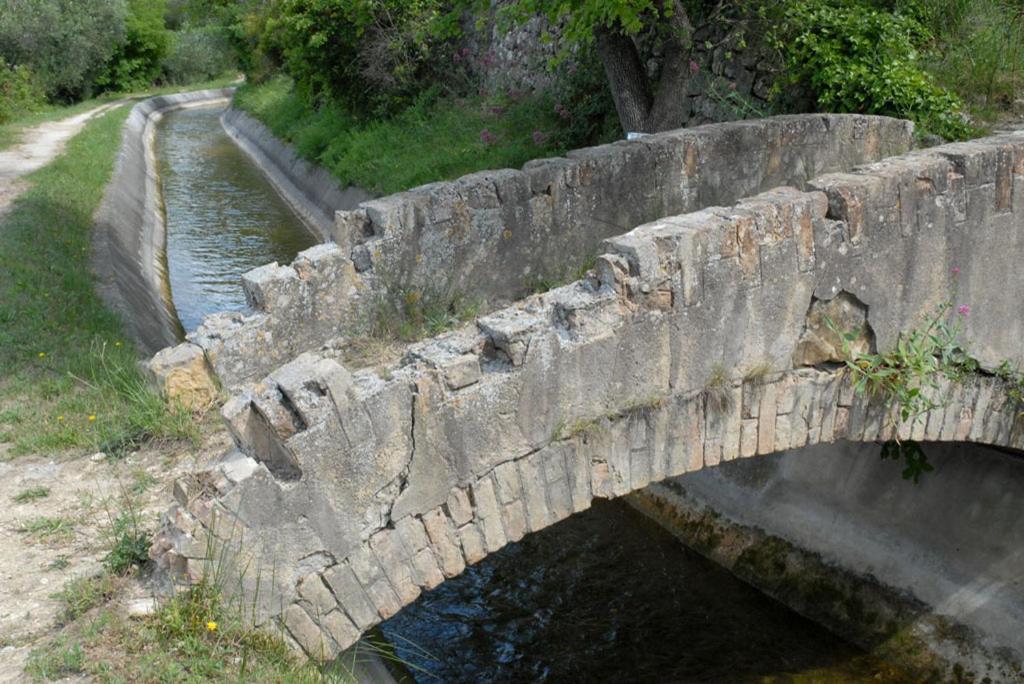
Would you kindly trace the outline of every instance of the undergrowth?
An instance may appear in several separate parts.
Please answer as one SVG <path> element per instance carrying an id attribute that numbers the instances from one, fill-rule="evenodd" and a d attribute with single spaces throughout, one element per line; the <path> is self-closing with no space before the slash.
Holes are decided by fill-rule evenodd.
<path id="1" fill-rule="evenodd" d="M 108 180 L 119 144 L 121 127 L 129 108 L 125 105 L 93 121 L 69 143 L 66 154 L 27 178 L 31 185 L 0 222 L 0 442 L 14 442 L 13 454 L 83 448 L 120 455 L 147 440 L 195 438 L 198 432 L 193 415 L 181 409 L 168 408 L 140 375 L 137 352 L 125 341 L 121 322 L 97 297 L 89 260 L 93 215 Z"/>

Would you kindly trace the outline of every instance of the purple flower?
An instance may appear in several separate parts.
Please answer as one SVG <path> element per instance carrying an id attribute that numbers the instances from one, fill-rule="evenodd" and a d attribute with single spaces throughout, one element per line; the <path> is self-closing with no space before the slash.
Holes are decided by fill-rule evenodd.
<path id="1" fill-rule="evenodd" d="M 571 114 L 568 109 L 564 107 L 561 103 L 556 103 L 554 107 L 555 112 L 561 119 L 566 120 L 571 119 Z"/>
<path id="2" fill-rule="evenodd" d="M 452 59 L 455 64 L 456 62 L 456 64 L 460 62 L 462 58 L 460 53 L 458 52 L 457 52 L 452 55 Z"/>
<path id="3" fill-rule="evenodd" d="M 691 74 L 694 75 L 700 72 L 700 65 L 694 60 L 689 61 L 689 69 Z"/>
<path id="4" fill-rule="evenodd" d="M 547 134 L 539 130 L 535 130 L 532 134 L 532 137 L 534 144 L 539 146 L 543 145 L 547 142 L 548 138 Z"/>
<path id="5" fill-rule="evenodd" d="M 507 93 L 508 98 L 511 100 L 518 100 L 524 94 L 520 91 L 515 89 L 510 89 Z"/>
<path id="6" fill-rule="evenodd" d="M 480 136 L 480 140 L 485 144 L 490 144 L 494 142 L 495 138 L 493 134 L 486 128 L 481 131 Z"/>
<path id="7" fill-rule="evenodd" d="M 967 316 L 970 312 L 970 305 L 960 305 L 957 310 L 958 314 L 962 316 Z"/>
<path id="8" fill-rule="evenodd" d="M 958 267 L 954 266 L 951 270 L 952 274 L 954 275 L 958 275 L 961 273 L 961 269 Z"/>
<path id="9" fill-rule="evenodd" d="M 505 112 L 505 108 L 500 106 L 492 106 L 489 110 L 491 114 L 496 115 L 500 115 Z"/>

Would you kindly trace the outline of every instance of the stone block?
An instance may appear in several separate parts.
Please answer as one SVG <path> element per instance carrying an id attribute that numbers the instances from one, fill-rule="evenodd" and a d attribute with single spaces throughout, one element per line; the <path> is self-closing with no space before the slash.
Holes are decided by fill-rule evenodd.
<path id="1" fill-rule="evenodd" d="M 189 343 L 183 343 L 159 351 L 154 357 L 144 364 L 144 368 L 161 395 L 170 402 L 176 403 L 189 410 L 200 411 L 207 409 L 217 401 L 219 390 L 212 371 L 207 363 L 204 351 L 199 346 Z"/>
<path id="2" fill-rule="evenodd" d="M 360 630 L 366 630 L 379 622 L 379 614 L 348 564 L 343 563 L 332 567 L 325 571 L 324 579 L 332 591 L 342 608 Z"/>

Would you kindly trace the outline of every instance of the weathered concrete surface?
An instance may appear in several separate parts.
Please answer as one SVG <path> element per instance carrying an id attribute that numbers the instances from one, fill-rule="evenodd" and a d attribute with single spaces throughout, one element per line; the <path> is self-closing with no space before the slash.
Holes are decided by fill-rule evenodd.
<path id="1" fill-rule="evenodd" d="M 236 558 L 250 570 L 243 583 L 252 592 L 255 574 L 263 579 L 266 617 L 290 606 L 283 622 L 294 639 L 315 656 L 330 655 L 440 582 L 506 544 L 589 506 L 592 497 L 616 497 L 669 477 L 741 458 L 821 443 L 902 439 L 967 442 L 1024 448 L 1018 407 L 997 378 L 981 376 L 940 388 L 945 405 L 912 424 L 897 424 L 894 411 L 854 394 L 847 379 L 831 368 L 799 368 L 792 363 L 814 303 L 847 295 L 867 307 L 867 325 L 881 350 L 947 300 L 973 305 L 964 333 L 985 368 L 1024 362 L 1024 275 L 1012 266 L 1024 256 L 1024 138 L 995 138 L 895 157 L 847 175 L 815 178 L 808 193 L 784 187 L 735 204 L 661 219 L 605 241 L 596 269 L 587 279 L 523 301 L 446 335 L 409 347 L 403 362 L 377 371 L 348 372 L 327 352 L 302 355 L 232 399 L 223 410 L 239 449 L 225 466 L 179 488 L 180 503 L 153 549 L 163 566 L 195 577 L 203 571 L 206 531 L 246 542 Z"/>
<path id="2" fill-rule="evenodd" d="M 93 269 L 98 280 L 98 289 L 106 304 L 121 315 L 128 335 L 145 354 L 151 354 L 180 340 L 181 331 L 166 284 L 164 248 L 166 240 L 157 169 L 153 144 L 156 125 L 164 112 L 178 108 L 209 103 L 229 98 L 234 89 L 228 88 L 153 97 L 135 104 L 124 125 L 121 145 L 111 179 L 95 218 L 92 252 Z"/>
<path id="3" fill-rule="evenodd" d="M 247 153 L 293 210 L 322 242 L 332 239 L 335 211 L 353 209 L 358 203 L 371 199 L 372 194 L 353 186 L 342 188 L 326 169 L 312 164 L 300 158 L 293 147 L 276 138 L 265 125 L 238 109 L 229 108 L 221 115 L 221 123 L 228 134 L 241 149 Z"/>
<path id="4" fill-rule="evenodd" d="M 950 663 L 993 681 L 1019 681 L 1024 675 L 1024 591 L 1021 581 L 1024 570 L 1024 459 L 985 448 L 961 444 L 925 444 L 926 453 L 936 469 L 916 484 L 900 479 L 901 463 L 880 460 L 878 446 L 847 443 L 803 449 L 758 460 L 732 463 L 651 486 L 642 497 L 657 500 L 658 507 L 687 516 L 700 507 L 714 511 L 713 533 L 728 534 L 717 529 L 732 524 L 758 529 L 822 556 L 825 562 L 906 593 L 927 607 L 913 625 L 899 624 L 904 633 L 915 631 Z M 933 615 L 970 630 L 935 629 Z M 706 549 L 718 561 L 730 555 L 731 549 Z M 973 642 L 978 642 L 987 658 L 979 658 Z M 759 578 L 771 592 L 772 577 Z M 770 560 L 785 563 L 784 555 Z"/>
<path id="5" fill-rule="evenodd" d="M 508 302 L 527 293 L 530 280 L 564 277 L 597 251 L 602 240 L 659 217 L 725 203 L 780 185 L 801 185 L 820 172 L 851 169 L 854 165 L 907 151 L 911 143 L 911 124 L 882 117 L 816 114 L 788 116 L 687 129 L 572 152 L 565 158 L 530 161 L 523 169 L 482 172 L 365 202 L 351 211 L 338 212 L 332 234 L 337 246 L 317 250 L 315 258 L 302 254 L 293 266 L 267 266 L 246 278 L 264 294 L 254 298 L 255 315 L 212 315 L 189 339 L 205 349 L 223 384 L 234 388 L 256 380 L 300 352 L 316 350 L 331 339 L 352 333 L 356 320 L 366 317 L 377 298 L 408 288 L 443 298 L 461 293 L 495 302 Z M 302 260 L 334 263 L 330 270 L 300 270 Z M 294 302 L 310 303 L 329 296 L 332 305 L 306 310 Z"/>

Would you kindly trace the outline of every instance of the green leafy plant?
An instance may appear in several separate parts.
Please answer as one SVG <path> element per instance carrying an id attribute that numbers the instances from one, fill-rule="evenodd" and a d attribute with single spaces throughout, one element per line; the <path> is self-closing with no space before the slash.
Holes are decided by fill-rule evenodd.
<path id="1" fill-rule="evenodd" d="M 842 338 L 845 361 L 856 394 L 882 398 L 886 405 L 898 409 L 899 424 L 913 424 L 927 413 L 944 405 L 940 394 L 942 379 L 956 381 L 978 370 L 978 365 L 959 340 L 964 318 L 970 309 L 963 305 L 953 314 L 954 303 L 948 301 L 940 304 L 922 327 L 900 334 L 893 349 L 883 353 L 869 353 L 856 350 L 852 345 L 860 333 L 839 331 L 832 321 L 826 319 L 827 325 Z M 903 478 L 917 482 L 921 475 L 934 469 L 918 444 L 897 438 L 883 446 L 882 457 L 904 460 Z"/>
<path id="2" fill-rule="evenodd" d="M 911 15 L 880 9 L 867 0 L 792 0 L 783 4 L 768 40 L 779 52 L 786 67 L 785 74 L 788 81 L 809 87 L 821 110 L 890 115 L 910 119 L 928 131 L 948 139 L 965 139 L 975 131 L 961 116 L 962 105 L 957 96 L 937 85 L 922 63 L 920 49 L 933 38 L 929 31 Z"/>
<path id="3" fill-rule="evenodd" d="M 110 524 L 106 534 L 110 549 L 102 561 L 105 567 L 111 574 L 124 575 L 141 567 L 149 561 L 148 552 L 151 541 L 151 535 L 144 527 L 141 513 L 131 492 L 122 488 L 121 495 L 122 509 L 116 516 L 108 509 L 107 514 Z"/>

